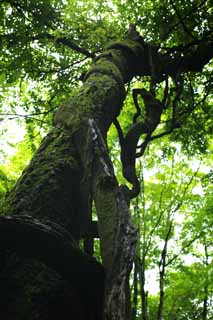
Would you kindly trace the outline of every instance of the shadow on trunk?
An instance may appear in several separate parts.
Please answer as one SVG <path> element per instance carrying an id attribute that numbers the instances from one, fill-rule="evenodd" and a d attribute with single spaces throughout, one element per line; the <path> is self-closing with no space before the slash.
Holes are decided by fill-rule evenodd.
<path id="1" fill-rule="evenodd" d="M 78 248 L 71 235 L 61 227 L 52 223 L 48 225 L 41 224 L 38 220 L 26 216 L 24 217 L 8 216 L 6 217 L 0 217 L 0 250 L 1 286 L 0 293 L 1 297 L 0 302 L 0 317 L 5 320 L 34 319 L 67 319 L 67 313 L 71 319 L 101 319 L 103 294 L 104 290 L 104 271 L 102 266 L 93 258 L 82 253 Z"/>

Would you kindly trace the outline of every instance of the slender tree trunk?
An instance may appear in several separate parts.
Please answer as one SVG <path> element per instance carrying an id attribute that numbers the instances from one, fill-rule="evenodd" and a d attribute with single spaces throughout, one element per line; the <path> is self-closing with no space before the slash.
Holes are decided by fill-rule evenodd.
<path id="1" fill-rule="evenodd" d="M 166 263 L 167 253 L 168 243 L 172 227 L 173 222 L 171 221 L 167 221 L 169 222 L 169 226 L 167 231 L 164 243 L 164 246 L 161 254 L 161 258 L 159 264 L 159 273 L 160 277 L 159 282 L 159 290 L 160 288 L 159 297 L 159 301 L 157 315 L 157 320 L 162 320 L 163 309 L 164 303 L 164 284 L 165 278 L 164 280 L 165 275 Z"/>
<path id="2" fill-rule="evenodd" d="M 144 257 L 143 257 L 141 262 L 140 271 L 140 277 L 141 295 L 141 304 L 142 320 L 147 320 L 147 295 L 145 289 L 145 264 Z"/>
<path id="3" fill-rule="evenodd" d="M 138 262 L 136 257 L 135 256 L 134 262 L 134 266 L 133 283 L 133 294 L 132 311 L 132 315 L 131 319 L 134 320 L 136 320 L 136 316 L 138 307 L 138 280 L 139 268 Z"/>
<path id="4" fill-rule="evenodd" d="M 162 316 L 164 301 L 164 271 L 160 271 L 160 281 L 159 286 L 160 290 L 159 295 L 159 302 L 157 316 L 157 320 L 162 320 Z"/>
<path id="5" fill-rule="evenodd" d="M 208 309 L 208 287 L 207 284 L 204 288 L 204 293 L 203 308 L 202 319 L 205 320 L 207 319 Z"/>
<path id="6" fill-rule="evenodd" d="M 208 294 L 209 296 L 208 287 L 208 275 L 206 280 L 205 278 L 204 287 L 204 292 L 203 307 L 202 318 L 203 320 L 207 320 L 208 312 L 208 297 L 209 299 Z M 205 265 L 207 269 L 209 265 L 209 256 L 208 251 L 208 247 L 205 243 L 204 247 L 205 253 Z"/>
<path id="7" fill-rule="evenodd" d="M 141 298 L 141 308 L 142 320 L 147 320 L 147 316 L 148 296 L 148 292 L 145 291 L 146 277 L 145 270 L 146 272 L 146 257 L 148 249 L 147 245 L 146 234 L 147 230 L 146 225 L 146 216 L 145 218 L 146 211 L 145 200 L 145 196 L 144 189 L 145 191 L 144 182 L 144 176 L 143 167 L 141 163 L 141 171 L 140 169 L 141 175 L 141 180 L 140 182 L 142 186 L 142 192 L 141 190 L 142 198 L 142 202 L 143 206 L 142 213 L 142 225 L 143 223 L 142 232 L 142 257 L 140 260 L 140 278 Z"/>

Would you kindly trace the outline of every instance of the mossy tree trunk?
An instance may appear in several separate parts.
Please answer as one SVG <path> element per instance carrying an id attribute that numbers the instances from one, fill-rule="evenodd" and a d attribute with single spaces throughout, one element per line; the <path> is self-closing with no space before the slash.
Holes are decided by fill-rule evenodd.
<path id="1" fill-rule="evenodd" d="M 92 200 L 94 199 L 97 211 L 99 235 L 101 240 L 101 248 L 103 263 L 107 273 L 105 315 L 106 319 L 126 319 L 128 310 L 127 306 L 129 297 L 126 293 L 128 278 L 134 253 L 134 244 L 136 240 L 136 235 L 130 220 L 128 207 L 114 175 L 113 168 L 107 152 L 106 135 L 110 126 L 121 110 L 125 94 L 125 82 L 130 81 L 135 72 L 135 62 L 141 54 L 143 48 L 136 42 L 129 40 L 124 44 L 110 48 L 96 60 L 85 78 L 84 83 L 69 102 L 58 110 L 55 116 L 53 128 L 45 138 L 29 165 L 25 170 L 8 198 L 8 214 L 23 216 L 30 216 L 47 225 L 55 223 L 64 228 L 78 241 L 90 229 L 91 211 Z"/>
<path id="2" fill-rule="evenodd" d="M 70 100 L 68 104 L 62 106 L 55 115 L 54 126 L 42 143 L 29 165 L 25 170 L 8 198 L 8 206 L 7 213 L 20 216 L 27 215 L 37 219 L 45 225 L 55 224 L 66 229 L 77 241 L 91 231 L 91 207 L 93 199 L 96 206 L 98 218 L 98 225 L 103 263 L 106 271 L 106 279 L 104 313 L 104 319 L 124 320 L 129 318 L 128 297 L 128 279 L 134 255 L 134 248 L 137 236 L 130 219 L 128 206 L 123 193 L 119 187 L 114 174 L 112 165 L 108 155 L 106 141 L 107 132 L 114 119 L 119 115 L 125 96 L 125 83 L 130 81 L 134 75 L 150 75 L 152 71 L 149 61 L 150 48 L 137 37 L 137 39 L 128 39 L 110 46 L 107 50 L 94 61 L 90 70 L 84 78 L 84 83 Z M 166 61 L 165 56 L 163 60 L 159 56 L 155 55 L 152 59 L 158 68 L 160 74 L 176 72 L 177 66 L 181 62 L 173 59 Z M 31 265 L 31 270 L 35 269 L 35 265 Z M 57 255 L 57 251 L 52 254 Z M 62 260 L 62 264 L 67 262 Z"/>

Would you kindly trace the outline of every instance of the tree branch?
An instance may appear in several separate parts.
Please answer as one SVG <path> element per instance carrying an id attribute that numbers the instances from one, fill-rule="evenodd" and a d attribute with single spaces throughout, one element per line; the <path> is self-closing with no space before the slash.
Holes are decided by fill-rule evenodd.
<path id="1" fill-rule="evenodd" d="M 84 55 L 89 58 L 94 58 L 96 54 L 92 53 L 91 53 L 87 50 L 79 46 L 74 42 L 72 40 L 68 39 L 65 37 L 61 37 L 57 38 L 49 33 L 44 33 L 45 38 L 46 38 L 55 42 L 56 43 L 64 45 L 75 51 L 80 53 Z M 17 12 L 21 15 L 27 20 L 32 23 L 31 19 L 28 18 L 24 12 L 24 8 L 17 4 L 16 1 L 11 1 L 13 0 L 7 1 L 5 0 L 5 2 L 8 2 L 12 7 L 16 9 Z M 37 40 L 40 37 L 37 37 L 33 38 Z"/>
<path id="2" fill-rule="evenodd" d="M 82 54 L 88 57 L 89 58 L 94 58 L 95 56 L 95 54 L 93 53 L 91 53 L 87 50 L 79 46 L 71 40 L 66 38 L 67 37 L 61 37 L 57 38 L 54 36 L 48 33 L 45 33 L 44 36 L 48 39 L 53 41 L 58 44 L 61 44 L 68 47 L 73 50 Z"/>

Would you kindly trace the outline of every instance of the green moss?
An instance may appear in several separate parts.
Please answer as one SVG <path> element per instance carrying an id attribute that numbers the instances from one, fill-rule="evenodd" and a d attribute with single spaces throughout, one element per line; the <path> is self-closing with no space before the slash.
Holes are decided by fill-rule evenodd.
<path id="1" fill-rule="evenodd" d="M 51 220 L 62 225 L 75 234 L 77 238 L 80 231 L 80 222 L 83 212 L 80 196 L 80 182 L 82 178 L 81 168 L 79 167 L 80 163 L 75 145 L 72 138 L 66 131 L 63 132 L 57 129 L 55 129 L 46 137 L 29 165 L 25 170 L 7 199 L 7 212 L 10 214 L 24 214 L 34 216 L 42 221 Z"/>
<path id="2" fill-rule="evenodd" d="M 115 44 L 108 48 L 111 48 L 99 56 L 91 67 L 84 80 L 84 84 L 70 100 L 67 104 L 62 106 L 56 113 L 54 123 L 58 126 L 66 129 L 73 133 L 81 127 L 81 122 L 90 117 L 100 120 L 102 116 L 106 116 L 106 111 L 109 112 L 113 111 L 111 105 L 116 104 L 120 110 L 125 95 L 124 86 L 124 80 L 129 72 L 125 56 L 122 52 L 121 48 L 125 48 L 132 52 L 132 54 L 136 57 L 140 55 L 143 49 L 141 45 L 134 41 L 128 39 L 126 40 Z M 116 116 L 119 112 L 119 109 L 116 114 Z"/>
<path id="3" fill-rule="evenodd" d="M 85 213 L 85 206 L 88 206 L 88 194 L 85 194 L 85 177 L 92 174 L 92 170 L 85 167 L 84 162 L 91 158 L 90 150 L 85 150 L 87 143 L 87 127 L 89 118 L 94 118 L 105 139 L 106 133 L 114 118 L 119 114 L 125 97 L 124 82 L 128 77 L 132 57 L 136 57 L 141 52 L 142 48 L 140 44 L 131 40 L 127 40 L 114 45 L 97 59 L 86 76 L 84 84 L 78 89 L 68 102 L 59 108 L 55 115 L 54 122 L 56 127 L 45 138 L 28 167 L 24 172 L 8 199 L 10 213 L 23 214 L 29 214 L 42 220 L 49 219 L 64 226 L 78 237 L 82 217 Z M 104 255 L 108 260 L 112 258 L 113 239 L 116 214 L 116 207 L 113 193 L 104 179 L 99 181 L 100 186 L 97 197 L 99 212 L 99 224 L 101 231 L 102 251 L 108 251 Z M 79 148 L 76 138 L 79 134 L 81 138 L 81 144 Z M 127 49 L 130 53 L 130 61 L 127 61 Z"/>
<path id="4" fill-rule="evenodd" d="M 104 75 L 108 75 L 110 78 L 114 78 L 118 83 L 122 85 L 123 84 L 123 80 L 122 75 L 120 72 L 119 68 L 107 58 L 105 57 L 99 58 L 95 65 L 91 67 L 90 71 L 87 73 L 86 78 L 87 80 L 89 76 L 94 73 L 100 73 Z"/>
<path id="5" fill-rule="evenodd" d="M 109 113 L 112 109 L 111 105 L 117 104 L 120 109 L 125 95 L 123 80 L 123 75 L 120 70 L 124 73 L 125 66 L 122 69 L 122 63 L 125 60 L 118 50 L 113 50 L 108 53 L 100 56 L 92 66 L 85 77 L 85 83 L 71 99 L 67 104 L 62 106 L 56 113 L 54 120 L 55 125 L 66 129 L 71 133 L 78 130 L 81 125 L 81 122 L 90 117 L 98 119 L 105 115 L 107 109 Z"/>
<path id="6" fill-rule="evenodd" d="M 132 39 L 125 39 L 124 41 L 120 41 L 112 44 L 113 45 L 108 46 L 107 50 L 108 49 L 122 49 L 122 48 L 127 50 L 132 51 L 132 52 L 136 57 L 141 56 L 141 54 L 143 51 L 143 47 L 139 42 L 131 40 Z"/>
<path id="7" fill-rule="evenodd" d="M 94 61 L 97 62 L 100 60 L 104 59 L 103 58 L 107 59 L 107 61 L 112 63 L 112 64 L 118 68 L 120 74 L 122 75 L 122 80 L 125 76 L 125 75 L 128 71 L 127 62 L 126 64 L 126 59 L 120 50 L 110 49 L 111 50 L 106 50 L 104 53 L 99 55 Z"/>
<path id="8" fill-rule="evenodd" d="M 65 129 L 72 133 L 76 132 L 81 127 L 82 123 L 89 118 L 93 118 L 97 120 L 104 121 L 106 114 L 106 112 L 111 113 L 111 119 L 115 111 L 115 105 L 119 110 L 124 98 L 124 88 L 119 85 L 115 78 L 111 75 L 115 73 L 112 67 L 109 71 L 106 66 L 95 70 L 88 77 L 84 85 L 79 90 L 78 94 L 67 105 L 59 109 L 56 115 L 55 120 L 56 125 Z M 105 74 L 106 69 L 109 73 Z M 119 80 L 121 78 L 119 74 Z"/>

